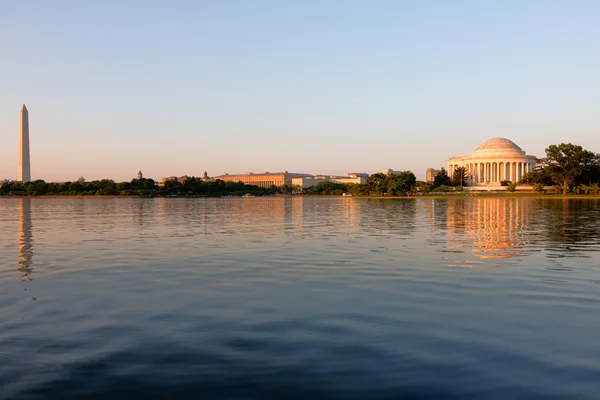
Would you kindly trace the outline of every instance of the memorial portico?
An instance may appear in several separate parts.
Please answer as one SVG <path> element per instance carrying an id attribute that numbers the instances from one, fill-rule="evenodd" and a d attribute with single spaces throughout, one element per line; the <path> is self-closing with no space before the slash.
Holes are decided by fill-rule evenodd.
<path id="1" fill-rule="evenodd" d="M 517 182 L 522 178 L 525 173 L 532 171 L 535 165 L 535 156 L 529 155 L 513 142 L 504 138 L 494 138 L 488 140 L 481 145 L 473 152 L 471 156 L 461 156 L 453 157 L 447 160 L 448 174 L 451 178 L 456 169 L 460 167 L 465 167 L 468 178 L 468 183 L 475 186 L 482 185 L 500 185 L 500 182 L 505 181 Z"/>

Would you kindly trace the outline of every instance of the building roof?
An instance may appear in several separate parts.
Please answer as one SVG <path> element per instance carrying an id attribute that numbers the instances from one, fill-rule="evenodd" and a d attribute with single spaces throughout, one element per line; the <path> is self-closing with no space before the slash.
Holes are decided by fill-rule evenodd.
<path id="1" fill-rule="evenodd" d="M 505 138 L 494 138 L 487 140 L 478 147 L 475 151 L 482 150 L 510 150 L 523 151 L 520 147 L 510 140 Z"/>
<path id="2" fill-rule="evenodd" d="M 510 140 L 505 138 L 493 138 L 488 140 L 487 140 L 478 147 L 472 154 L 472 158 L 486 158 L 493 157 L 491 158 L 506 157 L 521 157 L 526 156 L 525 152 L 520 147 Z"/>

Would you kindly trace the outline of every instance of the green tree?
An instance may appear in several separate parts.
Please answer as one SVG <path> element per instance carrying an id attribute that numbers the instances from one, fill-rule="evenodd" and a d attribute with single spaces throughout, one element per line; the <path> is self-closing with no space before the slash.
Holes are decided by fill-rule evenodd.
<path id="1" fill-rule="evenodd" d="M 542 193 L 544 190 L 545 185 L 542 183 L 534 183 L 533 186 L 534 191 L 540 193 Z"/>
<path id="2" fill-rule="evenodd" d="M 553 180 L 548 171 L 544 166 L 545 159 L 536 159 L 537 165 L 533 171 L 528 172 L 524 174 L 520 181 L 521 184 L 525 184 L 534 185 L 538 183 L 543 185 L 548 186 L 553 184 Z"/>
<path id="3" fill-rule="evenodd" d="M 416 186 L 416 187 L 418 190 L 419 191 L 426 194 L 431 192 L 432 190 L 433 192 L 434 187 L 433 183 L 428 183 L 421 181 L 417 181 Z"/>
<path id="4" fill-rule="evenodd" d="M 319 183 L 318 184 L 307 189 L 308 194 L 329 195 L 341 195 L 347 191 L 346 185 L 340 183 L 336 183 L 328 181 L 324 181 Z"/>
<path id="5" fill-rule="evenodd" d="M 390 174 L 386 177 L 385 182 L 385 186 L 389 195 L 394 196 L 406 195 L 410 191 L 416 186 L 416 178 L 414 174 L 410 171 L 403 171 L 396 174 Z"/>
<path id="6" fill-rule="evenodd" d="M 463 166 L 460 167 L 456 168 L 453 173 L 452 179 L 452 183 L 456 186 L 466 186 L 468 178 L 467 169 Z"/>
<path id="7" fill-rule="evenodd" d="M 518 184 L 516 182 L 512 182 L 507 185 L 507 190 L 512 193 L 513 193 L 516 191 Z"/>
<path id="8" fill-rule="evenodd" d="M 285 184 L 281 186 L 281 192 L 285 194 L 292 194 L 294 190 L 293 186 Z"/>
<path id="9" fill-rule="evenodd" d="M 352 194 L 354 196 L 363 196 L 368 195 L 369 191 L 369 187 L 367 185 L 359 184 L 348 184 L 347 187 L 348 192 Z"/>
<path id="10" fill-rule="evenodd" d="M 384 193 L 385 188 L 384 183 L 386 179 L 386 175 L 382 173 L 376 173 L 369 176 L 366 183 L 369 188 L 370 194 L 380 195 Z"/>
<path id="11" fill-rule="evenodd" d="M 452 184 L 451 180 L 445 168 L 441 168 L 434 178 L 433 185 L 434 187 L 449 186 Z"/>
<path id="12" fill-rule="evenodd" d="M 546 150 L 546 157 L 543 161 L 543 167 L 556 184 L 562 186 L 562 191 L 563 195 L 568 194 L 569 186 L 573 184 L 592 168 L 599 163 L 599 156 L 592 152 L 584 149 L 579 145 L 560 143 L 562 144 L 549 146 Z"/>

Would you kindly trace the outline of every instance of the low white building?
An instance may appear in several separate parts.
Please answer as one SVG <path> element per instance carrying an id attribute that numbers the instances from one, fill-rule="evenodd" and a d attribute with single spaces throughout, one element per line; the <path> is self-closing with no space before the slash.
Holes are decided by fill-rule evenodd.
<path id="1" fill-rule="evenodd" d="M 292 179 L 292 186 L 304 189 L 309 188 L 318 184 L 322 182 L 331 182 L 345 184 L 365 184 L 367 179 L 369 175 L 366 173 L 349 173 L 345 176 L 327 175 L 316 175 L 304 177 L 297 177 Z"/>

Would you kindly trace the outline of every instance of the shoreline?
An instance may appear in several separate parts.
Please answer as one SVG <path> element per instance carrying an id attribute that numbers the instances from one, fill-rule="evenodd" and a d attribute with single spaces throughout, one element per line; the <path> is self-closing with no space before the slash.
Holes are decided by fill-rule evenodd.
<path id="1" fill-rule="evenodd" d="M 559 194 L 512 193 L 446 193 L 444 194 L 420 194 L 404 196 L 351 196 L 329 195 L 276 195 L 255 196 L 251 198 L 272 198 L 276 197 L 291 198 L 333 198 L 356 199 L 420 199 L 418 198 L 431 199 L 468 198 L 538 198 L 561 199 L 600 199 L 600 194 L 569 194 L 565 195 Z M 111 195 L 45 195 L 43 196 L 0 196 L 0 199 L 18 199 L 22 198 L 39 199 L 115 199 L 122 198 L 166 199 L 173 198 L 182 199 L 211 199 L 234 198 L 248 198 L 243 196 L 141 196 L 133 195 L 129 196 Z"/>

